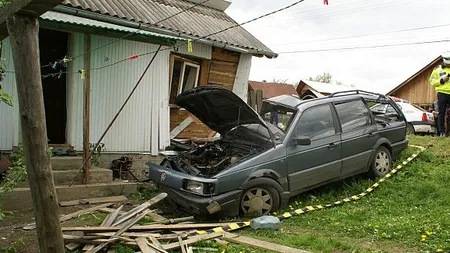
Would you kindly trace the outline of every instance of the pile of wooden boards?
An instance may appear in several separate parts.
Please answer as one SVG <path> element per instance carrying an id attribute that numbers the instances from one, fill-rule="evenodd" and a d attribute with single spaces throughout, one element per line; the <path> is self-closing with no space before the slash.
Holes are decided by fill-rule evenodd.
<path id="1" fill-rule="evenodd" d="M 116 209 L 110 208 L 114 203 L 105 203 L 84 209 L 71 214 L 65 215 L 60 217 L 60 221 L 63 222 L 83 214 L 90 213 L 96 211 L 108 214 L 100 226 L 92 227 L 62 227 L 63 237 L 66 244 L 66 248 L 71 251 L 79 249 L 89 253 L 100 252 L 115 252 L 114 247 L 118 244 L 129 246 L 138 249 L 143 253 L 154 252 L 156 253 L 177 250 L 184 253 L 218 251 L 218 249 L 214 248 L 203 247 L 199 248 L 191 245 L 203 240 L 215 240 L 221 244 L 227 244 L 227 241 L 240 244 L 244 244 L 272 251 L 281 252 L 306 253 L 304 251 L 280 245 L 257 240 L 252 238 L 237 235 L 226 232 L 216 232 L 199 234 L 195 231 L 226 226 L 231 223 L 193 223 L 193 216 L 178 218 L 168 219 L 150 210 L 150 207 L 167 197 L 167 193 L 162 193 L 149 200 L 139 205 L 126 212 L 121 210 L 125 207 L 122 205 Z M 147 225 L 135 225 L 145 217 L 150 218 L 153 222 Z M 36 227 L 34 224 L 30 224 L 23 229 L 31 230 Z M 117 196 L 108 200 L 123 200 L 122 196 Z M 86 202 L 96 203 L 100 203 L 100 200 L 90 199 Z M 75 201 L 61 205 L 71 205 L 79 202 Z"/>

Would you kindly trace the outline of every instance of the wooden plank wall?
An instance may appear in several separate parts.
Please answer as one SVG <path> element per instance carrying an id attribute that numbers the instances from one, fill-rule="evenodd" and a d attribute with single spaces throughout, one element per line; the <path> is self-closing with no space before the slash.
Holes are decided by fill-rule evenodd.
<path id="1" fill-rule="evenodd" d="M 224 49 L 213 47 L 211 60 L 203 59 L 201 65 L 199 81 L 199 86 L 209 85 L 220 86 L 232 90 L 233 88 L 235 79 L 240 57 L 240 53 L 235 52 Z M 215 133 L 194 116 L 187 111 L 179 108 L 171 108 L 170 113 L 170 127 L 171 131 L 176 127 L 184 120 L 190 116 L 195 120 L 189 126 L 176 137 L 178 139 L 203 138 L 211 137 Z"/>
<path id="2" fill-rule="evenodd" d="M 391 95 L 400 98 L 407 100 L 411 103 L 420 106 L 428 106 L 436 100 L 436 92 L 434 88 L 429 83 L 429 78 L 433 70 L 436 66 L 440 64 L 440 62 L 433 66 L 432 66 L 410 81 L 405 85 L 394 93 Z"/>

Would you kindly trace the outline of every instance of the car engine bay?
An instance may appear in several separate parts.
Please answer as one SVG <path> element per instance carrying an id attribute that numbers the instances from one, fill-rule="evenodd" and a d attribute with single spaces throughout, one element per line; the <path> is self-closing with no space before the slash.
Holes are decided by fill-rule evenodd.
<path id="1" fill-rule="evenodd" d="M 177 156 L 168 157 L 163 160 L 160 165 L 168 168 L 195 176 L 210 177 L 228 168 L 232 165 L 236 163 L 261 152 L 273 146 L 269 137 L 261 136 L 259 133 L 244 127 L 239 127 L 223 138 L 219 140 L 205 144 L 205 145 L 193 148 L 184 152 Z"/>

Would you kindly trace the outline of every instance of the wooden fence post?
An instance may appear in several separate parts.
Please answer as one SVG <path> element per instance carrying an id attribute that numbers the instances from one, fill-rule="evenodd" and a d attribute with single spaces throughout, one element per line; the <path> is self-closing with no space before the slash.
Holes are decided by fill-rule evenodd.
<path id="1" fill-rule="evenodd" d="M 43 91 L 42 87 L 39 54 L 38 33 L 39 27 L 37 17 L 16 14 L 7 18 L 7 26 L 11 43 L 15 69 L 16 83 L 18 92 L 19 108 L 20 113 L 26 166 L 35 215 L 36 220 L 39 248 L 41 253 L 61 253 L 65 252 L 64 245 L 59 218 L 58 200 L 53 180 L 50 158 L 47 152 L 48 145 L 47 139 L 45 113 L 43 99 Z"/>

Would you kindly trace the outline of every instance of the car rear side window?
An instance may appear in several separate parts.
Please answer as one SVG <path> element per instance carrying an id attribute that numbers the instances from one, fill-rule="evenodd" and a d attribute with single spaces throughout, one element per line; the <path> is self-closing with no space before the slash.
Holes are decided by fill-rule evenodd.
<path id="1" fill-rule="evenodd" d="M 323 138 L 331 136 L 336 133 L 335 126 L 330 106 L 328 105 L 322 105 L 320 106 L 312 107 L 303 112 L 297 125 L 295 131 L 295 136 L 308 136 L 311 140 Z"/>
<path id="2" fill-rule="evenodd" d="M 354 101 L 337 104 L 335 106 L 342 128 L 342 132 L 349 132 L 354 130 L 371 124 L 369 112 L 365 104 L 360 100 L 356 100 Z"/>

